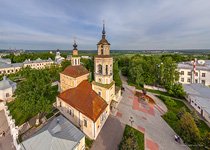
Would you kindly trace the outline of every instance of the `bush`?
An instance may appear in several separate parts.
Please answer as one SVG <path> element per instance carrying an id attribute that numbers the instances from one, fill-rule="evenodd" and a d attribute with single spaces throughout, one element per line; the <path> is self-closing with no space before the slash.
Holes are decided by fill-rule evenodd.
<path id="1" fill-rule="evenodd" d="M 119 146 L 119 150 L 144 150 L 144 134 L 133 128 L 127 125 L 126 125 L 123 136 L 123 138 Z"/>
<path id="2" fill-rule="evenodd" d="M 167 112 L 165 115 L 165 119 L 172 120 L 178 120 L 178 119 L 175 113 L 171 111 Z"/>
<path id="3" fill-rule="evenodd" d="M 180 120 L 178 125 L 179 129 L 179 132 L 184 141 L 188 143 L 189 144 L 196 144 L 200 142 L 200 133 L 198 127 L 197 127 L 191 114 L 187 112 L 185 112 L 182 116 Z"/>
<path id="4" fill-rule="evenodd" d="M 122 75 L 127 76 L 128 74 L 128 68 L 126 67 L 122 67 L 121 70 Z"/>

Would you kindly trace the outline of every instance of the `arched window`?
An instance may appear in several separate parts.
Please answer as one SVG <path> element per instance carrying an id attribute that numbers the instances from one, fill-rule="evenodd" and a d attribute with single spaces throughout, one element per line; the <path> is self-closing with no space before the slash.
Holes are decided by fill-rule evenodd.
<path id="1" fill-rule="evenodd" d="M 98 66 L 98 73 L 101 74 L 102 74 L 102 65 L 100 63 Z"/>
<path id="2" fill-rule="evenodd" d="M 108 75 L 108 65 L 106 65 L 106 75 Z"/>

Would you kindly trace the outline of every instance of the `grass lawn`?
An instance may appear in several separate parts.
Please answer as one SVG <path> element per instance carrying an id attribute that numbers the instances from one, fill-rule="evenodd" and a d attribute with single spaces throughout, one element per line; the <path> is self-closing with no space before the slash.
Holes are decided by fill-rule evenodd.
<path id="1" fill-rule="evenodd" d="M 29 120 L 37 114 L 38 114 L 38 112 L 36 113 L 27 112 L 23 113 L 21 109 L 17 106 L 19 106 L 18 101 L 15 100 L 9 103 L 7 103 L 8 109 L 10 110 L 10 114 L 11 114 L 13 119 L 15 119 L 15 124 L 19 126 L 23 124 L 24 123 Z M 55 102 L 56 98 L 57 93 L 58 95 L 57 88 L 59 87 L 55 86 L 53 88 L 52 86 L 53 93 L 49 98 L 51 102 L 50 105 L 51 105 Z M 51 113 L 50 115 L 47 117 L 50 117 Z"/>
<path id="2" fill-rule="evenodd" d="M 130 133 L 132 129 L 133 130 L 135 135 L 136 140 L 137 138 L 138 147 L 139 145 L 139 150 L 144 150 L 144 134 L 139 131 L 128 125 L 126 125 L 123 135 L 123 137 L 125 137 L 129 135 L 129 131 Z"/>
<path id="3" fill-rule="evenodd" d="M 187 112 L 191 112 L 187 106 L 181 101 L 176 100 L 172 98 L 172 99 L 175 103 L 175 105 L 173 106 L 169 105 L 166 101 L 168 101 L 162 96 L 158 96 L 165 104 L 167 106 L 168 110 L 168 112 L 162 116 L 165 121 L 172 127 L 175 132 L 177 132 L 177 127 L 179 119 L 177 116 L 178 113 L 183 106 L 185 108 Z M 198 122 L 197 126 L 200 132 L 201 137 L 203 137 L 204 136 L 206 132 L 210 132 L 210 128 L 208 126 L 204 121 L 200 120 L 199 119 L 199 124 Z"/>
<path id="4" fill-rule="evenodd" d="M 92 140 L 87 137 L 85 137 L 85 145 L 86 149 L 90 149 L 92 145 L 94 140 Z"/>

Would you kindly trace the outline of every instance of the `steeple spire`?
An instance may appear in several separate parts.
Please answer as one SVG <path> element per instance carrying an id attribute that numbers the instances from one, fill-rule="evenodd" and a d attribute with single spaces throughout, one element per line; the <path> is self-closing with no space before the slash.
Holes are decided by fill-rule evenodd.
<path id="1" fill-rule="evenodd" d="M 73 43 L 74 50 L 77 50 L 76 38 L 74 36 L 74 45 Z"/>
<path id="2" fill-rule="evenodd" d="M 104 36 L 105 38 L 105 32 L 106 34 L 105 29 L 105 21 L 103 19 L 103 27 L 102 34 L 102 38 Z"/>

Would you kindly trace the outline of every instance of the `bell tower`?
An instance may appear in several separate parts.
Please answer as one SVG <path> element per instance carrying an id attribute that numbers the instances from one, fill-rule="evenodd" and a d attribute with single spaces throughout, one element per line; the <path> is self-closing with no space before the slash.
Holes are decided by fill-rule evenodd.
<path id="1" fill-rule="evenodd" d="M 115 83 L 113 80 L 113 59 L 110 55 L 110 44 L 106 39 L 105 25 L 103 22 L 102 36 L 101 40 L 98 42 L 97 47 L 97 54 L 94 59 L 94 80 L 92 84 L 93 84 L 93 88 L 109 105 L 115 94 Z"/>
<path id="2" fill-rule="evenodd" d="M 78 55 L 78 51 L 76 42 L 74 39 L 74 41 L 73 48 L 74 46 L 73 51 L 71 59 L 71 62 L 72 66 L 76 66 L 80 65 L 80 57 Z"/>

